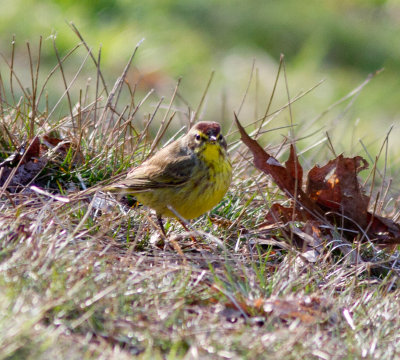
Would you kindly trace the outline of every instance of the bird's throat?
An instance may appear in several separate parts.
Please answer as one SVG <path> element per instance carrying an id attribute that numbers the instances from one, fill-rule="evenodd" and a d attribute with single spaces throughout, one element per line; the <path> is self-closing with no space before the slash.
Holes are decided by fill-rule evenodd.
<path id="1" fill-rule="evenodd" d="M 205 162 L 209 164 L 215 162 L 219 162 L 221 157 L 224 156 L 223 151 L 223 149 L 218 145 L 220 144 L 210 144 L 212 143 L 208 144 L 199 152 L 198 156 Z"/>

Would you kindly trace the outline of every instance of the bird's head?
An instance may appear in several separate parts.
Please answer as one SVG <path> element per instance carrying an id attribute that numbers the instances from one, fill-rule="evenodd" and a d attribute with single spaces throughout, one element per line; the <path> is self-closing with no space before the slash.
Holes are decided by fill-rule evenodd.
<path id="1" fill-rule="evenodd" d="M 202 151 L 205 147 L 212 146 L 212 147 L 216 145 L 226 150 L 227 144 L 221 132 L 221 128 L 219 123 L 215 122 L 199 122 L 192 127 L 187 135 L 188 139 L 188 143 L 191 148 L 196 151 Z"/>

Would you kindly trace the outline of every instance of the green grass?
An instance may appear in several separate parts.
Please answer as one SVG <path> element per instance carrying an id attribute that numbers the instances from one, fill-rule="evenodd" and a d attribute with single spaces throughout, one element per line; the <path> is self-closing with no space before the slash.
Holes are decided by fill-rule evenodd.
<path id="1" fill-rule="evenodd" d="M 47 164 L 29 183 L 23 184 L 17 191 L 1 189 L 0 205 L 0 359 L 95 359 L 100 358 L 131 359 L 227 358 L 264 359 L 391 359 L 399 356 L 399 287 L 397 252 L 391 254 L 374 249 L 367 243 L 359 246 L 362 262 L 344 251 L 346 244 L 339 233 L 333 244 L 321 238 L 322 248 L 315 262 L 308 261 L 303 253 L 285 238 L 283 226 L 262 230 L 258 230 L 271 203 L 286 201 L 271 181 L 254 170 L 245 148 L 237 142 L 238 135 L 233 127 L 228 136 L 235 173 L 232 185 L 225 199 L 211 213 L 191 222 L 190 227 L 199 242 L 195 245 L 177 222 L 169 220 L 166 226 L 169 236 L 163 241 L 151 211 L 142 207 L 130 208 L 125 201 L 105 197 L 103 202 L 79 195 L 79 191 L 106 181 L 142 161 L 148 155 L 160 124 L 166 128 L 166 135 L 159 141 L 158 148 L 188 123 L 194 110 L 206 105 L 200 102 L 185 108 L 180 99 L 170 94 L 159 108 L 157 95 L 140 95 L 120 81 L 112 100 L 109 95 L 113 86 L 108 84 L 108 95 L 102 85 L 68 89 L 71 101 L 65 95 L 56 111 L 32 94 L 40 93 L 41 87 L 19 88 L 15 78 L 9 83 L 9 75 L 2 74 L 1 126 L 9 131 L 0 132 L 0 155 L 3 160 L 35 135 L 50 134 L 68 142 L 67 150 L 49 147 L 40 154 Z M 274 138 L 269 148 L 282 159 L 287 149 L 280 151 L 281 137 L 274 131 L 260 139 L 266 142 Z M 274 121 L 281 134 L 286 131 L 288 112 L 286 108 Z M 382 209 L 397 211 L 392 200 L 394 193 L 391 189 Z M 323 146 L 313 142 L 319 157 L 327 160 L 330 156 Z M 70 198 L 70 203 L 59 202 L 50 195 L 61 195 Z M 313 165 L 314 159 L 306 151 L 301 160 Z M 50 194 L 46 195 L 32 190 L 31 185 L 40 186 Z M 96 66 L 92 78 L 96 79 L 102 68 Z M 253 93 L 248 92 L 246 101 L 254 103 Z M 175 249 L 175 243 L 183 250 L 184 258 Z M 307 135 L 306 130 L 298 130 L 297 137 Z M 231 123 L 224 122 L 224 128 L 227 133 Z M 31 60 L 35 69 L 37 56 Z M 18 77 L 18 67 L 11 70 Z M 175 113 L 170 126 L 168 121 Z"/>

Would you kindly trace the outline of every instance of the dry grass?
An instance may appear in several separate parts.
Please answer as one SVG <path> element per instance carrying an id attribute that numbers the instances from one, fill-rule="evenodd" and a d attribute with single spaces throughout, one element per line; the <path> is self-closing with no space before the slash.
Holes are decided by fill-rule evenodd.
<path id="1" fill-rule="evenodd" d="M 14 174 L 7 176 L 6 186 L 16 174 L 27 182 L 16 188 L 2 186 L 0 203 L 0 358 L 5 359 L 95 359 L 130 359 L 220 358 L 277 359 L 393 359 L 400 356 L 399 325 L 398 314 L 400 310 L 397 252 L 389 255 L 363 244 L 356 249 L 366 262 L 337 250 L 342 244 L 339 233 L 336 244 L 325 244 L 316 261 L 310 261 L 285 239 L 279 226 L 267 231 L 256 230 L 269 205 L 280 197 L 275 186 L 253 171 L 233 132 L 231 147 L 236 176 L 226 199 L 208 217 L 204 216 L 190 225 L 198 240 L 196 245 L 176 222 L 170 221 L 166 226 L 170 236 L 163 240 L 158 233 L 153 217 L 147 209 L 133 208 L 111 199 L 103 201 L 75 196 L 80 189 L 98 184 L 120 174 L 135 163 L 139 163 L 168 138 L 182 134 L 182 127 L 199 117 L 205 95 L 193 112 L 185 109 L 177 96 L 178 85 L 167 102 L 150 94 L 137 94 L 135 89 L 123 85 L 132 58 L 111 91 L 106 89 L 96 55 L 88 52 L 86 57 L 96 64 L 96 85 L 81 92 L 62 75 L 65 93 L 57 107 L 49 108 L 37 79 L 40 60 L 29 54 L 32 82 L 27 92 L 10 60 L 10 82 L 2 73 L 1 90 L 1 121 L 0 152 L 3 158 L 15 151 L 26 140 L 26 148 L 37 135 L 51 134 L 64 142 L 41 151 L 42 168 L 34 168 L 31 178 L 22 176 L 19 169 L 25 165 L 23 157 L 13 164 Z M 51 196 L 32 190 L 31 185 L 40 186 L 50 194 L 69 196 L 70 202 L 64 203 Z M 59 55 L 55 73 L 62 74 L 64 60 Z M 63 105 L 67 115 L 59 116 L 58 106 Z M 183 251 L 183 257 L 175 251 L 176 243 Z M 171 123 L 180 124 L 172 130 Z"/>

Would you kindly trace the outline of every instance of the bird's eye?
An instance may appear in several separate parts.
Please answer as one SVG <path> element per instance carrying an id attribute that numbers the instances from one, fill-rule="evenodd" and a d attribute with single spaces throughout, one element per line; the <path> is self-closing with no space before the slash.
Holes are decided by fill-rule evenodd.
<path id="1" fill-rule="evenodd" d="M 201 137 L 199 134 L 196 134 L 195 136 L 195 140 L 198 141 L 200 141 Z"/>

